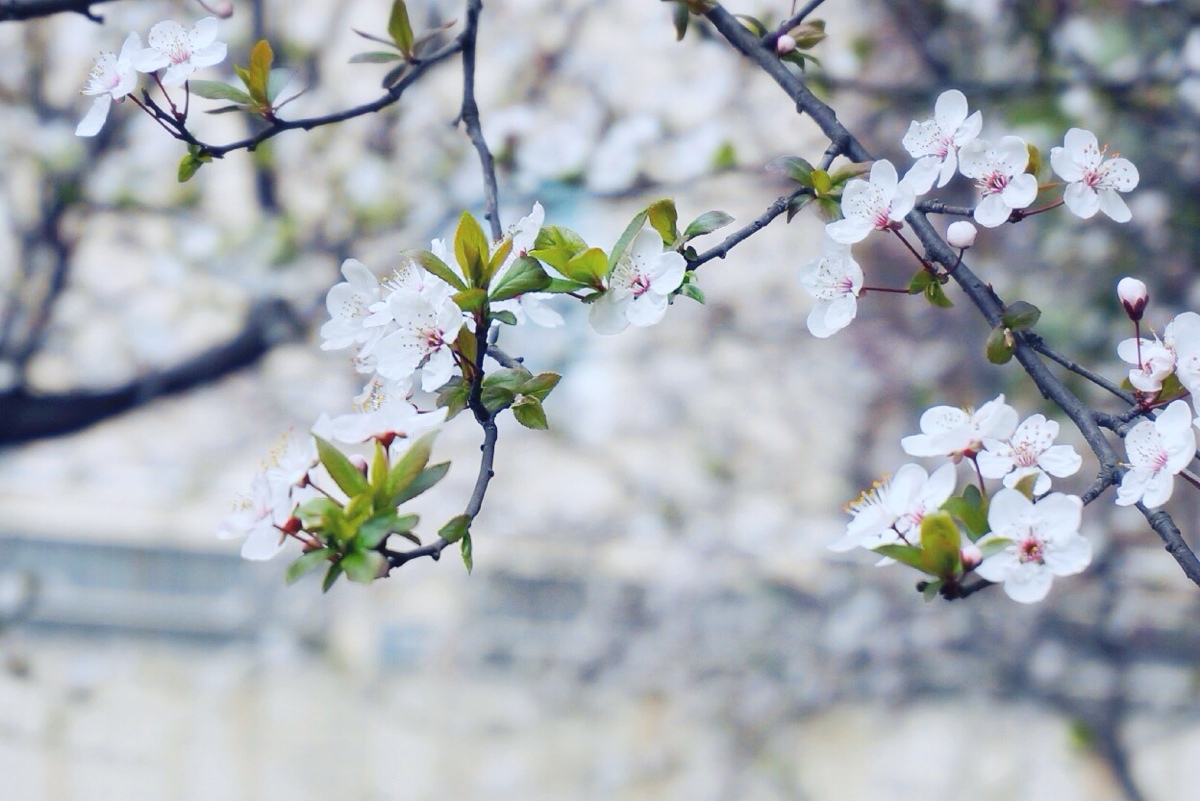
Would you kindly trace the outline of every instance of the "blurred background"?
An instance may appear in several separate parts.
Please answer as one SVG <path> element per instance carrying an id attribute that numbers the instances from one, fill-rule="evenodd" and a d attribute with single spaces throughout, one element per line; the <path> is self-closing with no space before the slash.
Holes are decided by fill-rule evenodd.
<path id="1" fill-rule="evenodd" d="M 1003 392 L 1022 414 L 1053 413 L 1011 367 L 992 367 L 981 356 L 987 326 L 963 305 L 937 311 L 916 298 L 870 295 L 852 327 L 823 342 L 809 336 L 798 267 L 818 254 L 822 222 L 809 212 L 775 223 L 699 273 L 709 303 L 676 302 L 660 326 L 597 337 L 579 304 L 561 303 L 564 328 L 506 330 L 501 344 L 533 368 L 565 375 L 549 402 L 550 432 L 528 432 L 505 418 L 491 494 L 475 528 L 475 571 L 468 575 L 452 549 L 442 561 L 417 560 L 367 588 L 342 582 L 324 597 L 315 579 L 284 587 L 284 561 L 250 564 L 213 532 L 283 435 L 305 431 L 320 412 L 343 413 L 361 383 L 342 356 L 318 350 L 325 294 L 348 255 L 385 274 L 403 251 L 449 235 L 462 208 L 482 213 L 479 164 L 456 120 L 462 80 L 457 60 L 433 70 L 388 111 L 229 155 L 182 185 L 174 177 L 184 149 L 129 102 L 114 107 L 100 138 L 72 135 L 91 101 L 78 95 L 96 54 L 168 17 L 188 25 L 207 13 L 198 3 L 125 0 L 95 6 L 103 26 L 75 14 L 0 24 L 0 793 L 1 801 L 218 801 L 646 799 L 730 800 L 1187 799 L 1200 784 L 1198 596 L 1141 518 L 1102 498 L 1084 513 L 1097 558 L 1086 575 L 1058 580 L 1047 602 L 1024 608 L 992 589 L 960 602 L 926 604 L 913 589 L 917 574 L 825 548 L 845 529 L 844 503 L 907 460 L 898 443 L 929 404 L 979 405 Z M 1038 329 L 1052 345 L 1117 380 L 1116 341 L 1131 335 L 1112 292 L 1119 275 L 1137 274 L 1151 286 L 1150 326 L 1200 305 L 1194 271 L 1200 215 L 1200 6 L 1123 0 L 837 0 L 815 12 L 829 24 L 810 82 L 873 153 L 908 165 L 899 140 L 944 89 L 957 86 L 984 115 L 984 137 L 1018 133 L 1048 153 L 1072 124 L 1093 130 L 1141 170 L 1128 226 L 1054 213 L 981 234 L 970 263 L 1009 300 L 1028 299 L 1045 311 Z M 674 196 L 684 221 L 718 208 L 745 224 L 793 186 L 763 168 L 784 154 L 818 161 L 827 143 L 768 79 L 698 25 L 675 43 L 669 4 L 639 0 L 490 0 L 480 29 L 478 94 L 486 137 L 498 157 L 503 221 L 509 226 L 540 200 L 550 223 L 569 226 L 605 249 L 648 201 Z M 227 80 L 262 35 L 306 91 L 283 116 L 324 113 L 376 98 L 386 67 L 346 63 L 387 27 L 387 0 L 239 1 L 220 31 L 231 57 L 201 77 Z M 455 463 L 446 481 L 422 499 L 423 533 L 460 511 L 474 481 L 480 434 L 464 416 L 443 431 L 434 456 Z M 890 241 L 855 249 L 871 284 L 902 285 L 916 268 Z M 195 130 L 208 142 L 244 137 L 252 121 L 197 112 L 220 104 L 194 99 Z M 458 3 L 409 0 L 417 29 L 463 17 Z M 789 1 L 729 2 L 730 10 L 777 21 L 794 11 Z M 1179 492 L 1169 507 L 1190 539 L 1198 512 L 1194 493 Z M 971 204 L 970 186 L 956 182 L 941 198 Z"/>

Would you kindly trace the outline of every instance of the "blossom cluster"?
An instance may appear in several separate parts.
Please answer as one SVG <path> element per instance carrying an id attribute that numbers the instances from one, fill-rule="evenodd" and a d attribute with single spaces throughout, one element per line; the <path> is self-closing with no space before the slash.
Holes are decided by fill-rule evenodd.
<path id="1" fill-rule="evenodd" d="M 1030 147 L 1020 137 L 1008 135 L 993 141 L 982 139 L 982 112 L 970 113 L 966 96 L 958 90 L 948 90 L 936 100 L 933 119 L 911 124 L 901 143 L 915 161 L 902 178 L 890 160 L 875 161 L 867 179 L 851 179 L 841 193 L 841 218 L 826 225 L 822 256 L 801 267 L 801 282 L 816 301 L 807 322 L 812 335 L 825 338 L 849 324 L 856 317 L 857 301 L 865 290 L 862 269 L 850 254 L 850 247 L 876 231 L 900 231 L 904 217 L 915 207 L 918 198 L 936 186 L 945 187 L 957 173 L 973 181 L 981 195 L 971 215 L 977 224 L 992 229 L 1014 218 L 1013 213 L 1031 207 L 1041 190 L 1036 176 L 1030 172 Z M 1101 211 L 1118 223 L 1131 220 L 1131 214 L 1120 194 L 1136 188 L 1140 176 L 1132 163 L 1100 146 L 1094 133 L 1073 127 L 1065 133 L 1063 145 L 1051 148 L 1050 165 L 1065 185 L 1062 199 L 1045 207 L 1062 205 L 1085 220 Z M 956 221 L 947 232 L 948 242 L 963 249 L 974 243 L 975 231 L 966 221 Z"/>
<path id="2" fill-rule="evenodd" d="M 196 69 L 217 64 L 226 58 L 227 44 L 217 41 L 217 18 L 206 16 L 188 30 L 175 21 L 164 21 L 152 26 L 146 41 L 147 47 L 142 47 L 141 37 L 135 32 L 128 34 L 119 53 L 104 52 L 97 56 L 82 94 L 93 97 L 93 104 L 76 128 L 75 134 L 82 137 L 96 136 L 106 120 L 113 102 L 121 102 L 137 88 L 138 73 L 153 73 L 162 87 L 181 87 Z"/>
<path id="3" fill-rule="evenodd" d="M 1021 603 L 1034 603 L 1047 597 L 1054 577 L 1078 574 L 1091 562 L 1091 545 L 1079 532 L 1083 502 L 1078 496 L 1051 491 L 1051 479 L 1074 475 L 1083 460 L 1071 445 L 1055 444 L 1060 426 L 1037 413 L 1018 423 L 1018 414 L 1002 395 L 974 410 L 940 406 L 928 409 L 920 419 L 921 433 L 902 438 L 902 449 L 911 456 L 950 459 L 931 474 L 916 462 L 902 465 L 891 480 L 881 481 L 847 506 L 852 517 L 842 537 L 829 546 L 835 552 L 861 547 L 881 553 L 885 565 L 899 560 L 932 576 L 931 587 L 949 594 L 972 572 L 987 580 L 1003 584 L 1007 596 Z M 957 464 L 965 460 L 974 465 L 977 482 L 956 496 Z M 989 498 L 983 479 L 1001 479 L 1002 487 Z"/>

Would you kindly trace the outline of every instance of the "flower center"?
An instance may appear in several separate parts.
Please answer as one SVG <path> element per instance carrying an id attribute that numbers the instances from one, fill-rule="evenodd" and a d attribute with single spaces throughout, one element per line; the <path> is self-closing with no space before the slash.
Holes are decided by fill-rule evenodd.
<path id="1" fill-rule="evenodd" d="M 1035 562 L 1039 564 L 1044 563 L 1044 543 L 1035 537 L 1029 536 L 1019 543 L 1018 550 L 1018 558 L 1021 563 Z"/>
<path id="2" fill-rule="evenodd" d="M 1001 192 L 1007 185 L 1009 181 L 1009 177 L 999 171 L 995 171 L 981 178 L 978 184 L 985 195 Z"/>

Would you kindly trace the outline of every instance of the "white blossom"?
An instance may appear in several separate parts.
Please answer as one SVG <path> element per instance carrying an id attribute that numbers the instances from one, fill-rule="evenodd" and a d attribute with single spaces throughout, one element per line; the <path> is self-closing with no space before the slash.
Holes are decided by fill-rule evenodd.
<path id="1" fill-rule="evenodd" d="M 848 505 L 848 510 L 853 516 L 843 536 L 828 546 L 833 551 L 847 551 L 857 547 L 872 549 L 881 545 L 907 542 L 914 545 L 919 538 L 920 525 L 926 515 L 939 509 L 954 491 L 956 480 L 955 465 L 945 464 L 931 475 L 920 465 L 910 463 L 901 467 L 891 479 L 881 481 Z"/>
<path id="2" fill-rule="evenodd" d="M 920 195 L 931 188 L 936 178 L 938 188 L 945 186 L 958 170 L 958 149 L 978 136 L 982 124 L 981 111 L 968 115 L 968 105 L 965 95 L 960 90 L 948 90 L 940 95 L 935 103 L 934 118 L 921 123 L 913 121 L 902 141 L 905 148 L 917 161 L 910 173 L 916 190 Z"/>
<path id="3" fill-rule="evenodd" d="M 372 359 L 379 376 L 395 381 L 404 381 L 421 368 L 423 390 L 433 391 L 450 379 L 454 370 L 452 347 L 464 322 L 463 313 L 446 290 L 421 293 L 397 289 L 384 300 L 371 306 L 372 314 L 366 321 L 367 326 L 387 326 L 390 332 L 362 355 Z"/>
<path id="4" fill-rule="evenodd" d="M 1153 420 L 1144 420 L 1135 425 L 1125 436 L 1125 445 L 1130 467 L 1123 477 L 1117 493 L 1116 505 L 1127 506 L 1140 502 L 1153 509 L 1166 503 L 1173 491 L 1173 477 L 1185 468 L 1195 456 L 1196 438 L 1189 409 L 1184 401 L 1178 400 L 1172 403 Z"/>
<path id="5" fill-rule="evenodd" d="M 1117 223 L 1131 220 L 1131 212 L 1119 193 L 1129 192 L 1137 186 L 1139 177 L 1136 167 L 1127 159 L 1115 156 L 1109 160 L 1105 158 L 1107 148 L 1101 149 L 1095 135 L 1083 129 L 1071 128 L 1065 135 L 1064 146 L 1051 148 L 1050 159 L 1051 167 L 1067 184 L 1064 194 L 1064 201 L 1069 210 L 1085 220 L 1102 211 Z"/>
<path id="6" fill-rule="evenodd" d="M 126 39 L 119 54 L 103 53 L 96 57 L 94 65 L 82 93 L 94 97 L 92 106 L 78 125 L 75 132 L 77 136 L 86 137 L 96 136 L 106 120 L 113 101 L 120 101 L 135 89 L 137 81 L 137 72 L 134 66 L 134 57 L 142 46 L 138 33 L 130 33 Z"/>
<path id="7" fill-rule="evenodd" d="M 1053 493 L 1034 503 L 1016 489 L 1003 489 L 996 493 L 989 504 L 988 519 L 991 531 L 976 543 L 982 548 L 992 543 L 1008 541 L 1008 546 L 984 560 L 974 571 L 984 579 L 1003 583 L 1005 593 L 1012 599 L 1021 603 L 1033 603 L 1043 600 L 1049 592 L 1054 576 L 1067 576 L 1082 572 L 1092 561 L 1091 543 L 1079 533 L 1083 504 L 1078 496 Z"/>
<path id="8" fill-rule="evenodd" d="M 166 67 L 166 71 L 161 80 L 164 86 L 171 87 L 182 86 L 197 68 L 215 65 L 225 58 L 227 50 L 226 43 L 216 41 L 218 23 L 216 17 L 205 17 L 197 22 L 190 30 L 186 30 L 179 24 L 173 21 L 164 21 L 154 25 L 147 37 L 148 48 L 142 50 L 135 59 L 135 65 L 138 71 L 150 73 Z"/>
<path id="9" fill-rule="evenodd" d="M 333 286 L 327 295 L 326 304 L 331 319 L 323 324 L 320 333 L 323 341 L 320 347 L 324 350 L 338 350 L 357 345 L 362 346 L 383 332 L 379 327 L 367 327 L 365 323 L 371 306 L 382 299 L 382 286 L 375 274 L 360 262 L 354 259 L 345 259 L 340 270 L 346 280 Z"/>
<path id="10" fill-rule="evenodd" d="M 861 268 L 852 257 L 849 245 L 839 243 L 826 236 L 821 258 L 811 261 L 802 267 L 800 275 L 802 286 L 817 299 L 807 319 L 808 330 L 816 337 L 824 338 L 847 326 L 856 316 L 858 296 L 863 284 L 864 277 Z"/>
<path id="11" fill-rule="evenodd" d="M 249 495 L 241 500 L 238 507 L 219 526 L 217 536 L 222 539 L 244 537 L 241 554 L 245 559 L 258 561 L 270 559 L 283 550 L 285 535 L 280 527 L 289 519 L 294 508 L 286 486 L 270 480 L 266 471 L 261 471 L 253 479 Z"/>
<path id="12" fill-rule="evenodd" d="M 974 211 L 974 220 L 985 227 L 997 227 L 1008 220 L 1013 210 L 1026 208 L 1035 200 L 1038 190 L 1037 179 L 1025 171 L 1028 161 L 1028 152 L 1025 142 L 1016 136 L 1006 136 L 994 147 L 986 140 L 974 139 L 963 146 L 959 155 L 960 170 L 964 176 L 974 179 L 984 195 Z"/>
<path id="13" fill-rule="evenodd" d="M 1162 389 L 1162 382 L 1175 371 L 1176 359 L 1175 351 L 1156 338 L 1154 340 L 1131 338 L 1118 343 L 1117 355 L 1126 362 L 1135 366 L 1128 373 L 1130 384 L 1140 392 L 1155 393 Z"/>
<path id="14" fill-rule="evenodd" d="M 932 407 L 923 413 L 919 422 L 922 433 L 905 437 L 900 441 L 904 451 L 913 456 L 923 457 L 948 456 L 956 461 L 964 456 L 974 455 L 982 449 L 984 438 L 1003 440 L 1011 436 L 1017 425 L 1018 416 L 1016 410 L 1005 403 L 1004 395 L 1000 395 L 995 399 L 986 403 L 976 411 L 947 406 Z"/>
<path id="15" fill-rule="evenodd" d="M 830 223 L 826 227 L 827 235 L 836 242 L 843 244 L 852 244 L 861 241 L 874 230 L 883 230 L 900 221 L 910 212 L 915 204 L 916 195 L 912 186 L 907 181 L 899 181 L 895 167 L 888 160 L 879 160 L 873 165 L 868 180 L 854 179 L 849 182 L 843 191 L 841 206 L 843 219 Z"/>
<path id="16" fill-rule="evenodd" d="M 1033 491 L 1035 495 L 1041 495 L 1049 491 L 1051 484 L 1050 476 L 1063 477 L 1075 474 L 1081 467 L 1082 459 L 1072 446 L 1053 444 L 1059 432 L 1059 424 L 1037 413 L 1023 421 L 1009 439 L 982 438 L 983 449 L 976 457 L 981 476 L 991 479 L 1002 478 L 1005 487 L 1013 488 L 1028 475 L 1036 476 Z"/>
<path id="17" fill-rule="evenodd" d="M 947 229 L 947 242 L 953 247 L 963 249 L 971 247 L 974 243 L 977 235 L 977 229 L 969 222 L 965 220 L 960 220 L 950 224 Z"/>
<path id="18" fill-rule="evenodd" d="M 631 324 L 641 327 L 653 325 L 659 322 L 665 314 L 669 297 L 682 283 L 686 269 L 686 261 L 682 255 L 672 250 L 663 251 L 662 240 L 654 230 L 644 229 L 636 236 L 622 255 L 608 277 L 607 289 L 589 308 L 589 321 L 595 331 L 602 334 L 617 334 Z"/>

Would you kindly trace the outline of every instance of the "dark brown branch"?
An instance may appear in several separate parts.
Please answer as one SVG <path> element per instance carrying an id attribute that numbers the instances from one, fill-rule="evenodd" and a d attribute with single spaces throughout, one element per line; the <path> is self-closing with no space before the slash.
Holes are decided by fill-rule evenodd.
<path id="1" fill-rule="evenodd" d="M 61 13 L 77 13 L 97 23 L 102 23 L 104 18 L 91 11 L 91 6 L 114 1 L 112 0 L 0 0 L 0 22 L 29 20 Z"/>
<path id="2" fill-rule="evenodd" d="M 482 0 L 469 0 L 465 29 L 459 40 L 461 44 L 463 69 L 463 96 L 460 117 L 468 136 L 479 156 L 484 187 L 485 215 L 490 224 L 492 240 L 501 239 L 503 228 L 499 219 L 497 182 L 493 157 L 483 136 L 478 107 L 475 96 L 476 48 L 479 19 L 482 8 Z"/>
<path id="3" fill-rule="evenodd" d="M 300 336 L 304 326 L 289 306 L 280 299 L 258 303 L 250 312 L 243 330 L 233 339 L 163 371 L 139 377 L 124 385 L 106 390 L 64 392 L 55 394 L 38 394 L 19 389 L 0 395 L 0 445 L 14 445 L 76 432 L 145 404 L 154 399 L 182 393 L 211 383 L 255 363 L 277 344 Z"/>

